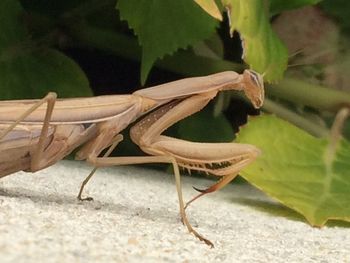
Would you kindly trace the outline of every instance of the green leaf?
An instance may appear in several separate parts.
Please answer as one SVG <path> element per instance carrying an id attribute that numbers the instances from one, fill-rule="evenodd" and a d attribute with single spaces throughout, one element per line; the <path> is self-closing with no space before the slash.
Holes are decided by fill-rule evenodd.
<path id="1" fill-rule="evenodd" d="M 24 12 L 18 1 L 12 0 L 4 0 L 0 2 L 0 33 L 0 72 L 0 99 L 27 98 L 39 98 L 44 96 L 50 91 L 56 91 L 59 97 L 82 96 L 92 95 L 87 78 L 78 65 L 72 60 L 56 50 L 36 47 L 35 43 L 31 41 L 30 37 L 21 21 L 21 16 Z"/>
<path id="2" fill-rule="evenodd" d="M 48 49 L 37 52 L 25 52 L 8 60 L 0 60 L 0 86 L 1 84 L 0 95 L 0 99 L 15 99 L 38 98 L 44 97 L 50 91 L 55 91 L 59 97 L 70 97 L 91 96 L 92 93 L 89 87 L 89 83 L 84 74 L 74 61 L 59 52 L 52 49 Z"/>
<path id="3" fill-rule="evenodd" d="M 258 0 L 247 0 L 243 1 L 237 0 L 221 0 L 228 10 L 230 19 L 230 26 L 231 34 L 235 29 L 239 32 L 243 42 L 243 47 L 244 51 L 243 58 L 250 67 L 256 71 L 265 74 L 264 80 L 271 82 L 276 81 L 282 78 L 287 66 L 288 58 L 288 50 L 273 31 L 269 22 L 268 17 L 265 12 L 264 1 Z"/>
<path id="4" fill-rule="evenodd" d="M 320 0 L 288 0 L 290 1 L 282 0 L 271 0 L 269 1 L 270 5 L 270 11 L 272 15 L 278 14 L 279 13 L 283 11 L 300 8 L 304 6 L 310 5 L 314 5 L 322 1 Z"/>
<path id="5" fill-rule="evenodd" d="M 0 3 L 0 30 L 1 34 L 0 35 L 0 59 L 2 58 L 4 50 L 9 47 L 24 39 L 25 32 L 24 28 L 20 22 L 20 18 L 23 12 L 23 11 L 18 1 L 14 0 L 2 0 Z"/>
<path id="6" fill-rule="evenodd" d="M 151 68 L 155 61 L 159 58 L 163 58 L 165 54 L 170 54 L 181 48 L 185 48 L 207 38 L 214 33 L 215 27 L 219 24 L 216 20 L 210 16 L 193 1 L 185 0 L 179 0 L 175 1 L 171 0 L 119 0 L 116 7 L 119 9 L 121 18 L 128 21 L 129 26 L 134 30 L 142 49 L 141 82 L 144 83 Z"/>
<path id="7" fill-rule="evenodd" d="M 241 172 L 242 176 L 251 183 L 272 197 L 303 215 L 311 225 L 322 226 L 330 219 L 336 219 L 350 221 L 350 145 L 349 141 L 342 139 L 338 144 L 334 154 L 330 155 L 328 151 L 328 140 L 316 138 L 308 134 L 296 127 L 274 116 L 267 115 L 256 118 L 252 118 L 246 126 L 242 128 L 237 138 L 237 142 L 254 144 L 261 149 L 262 153 L 255 162 Z"/>

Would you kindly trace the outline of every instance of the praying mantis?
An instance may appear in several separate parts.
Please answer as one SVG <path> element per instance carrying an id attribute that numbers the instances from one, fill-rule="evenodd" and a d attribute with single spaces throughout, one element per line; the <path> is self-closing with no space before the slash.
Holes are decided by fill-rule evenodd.
<path id="1" fill-rule="evenodd" d="M 153 163 L 168 163 L 172 165 L 174 173 L 179 204 L 181 220 L 190 232 L 208 245 L 213 247 L 213 243 L 201 235 L 191 226 L 185 211 L 188 205 L 201 196 L 219 190 L 227 184 L 246 166 L 252 162 L 259 155 L 260 150 L 253 145 L 232 143 L 206 143 L 192 142 L 162 135 L 167 128 L 184 118 L 199 111 L 209 103 L 220 91 L 231 90 L 243 91 L 255 108 L 261 107 L 264 100 L 264 88 L 262 76 L 251 70 L 245 70 L 241 75 L 233 71 L 228 71 L 201 77 L 188 78 L 140 90 L 128 95 L 112 95 L 83 98 L 57 99 L 56 93 L 49 92 L 43 99 L 35 100 L 16 100 L 0 101 L 0 178 L 18 171 L 34 172 L 45 168 L 57 162 L 80 146 L 75 159 L 85 160 L 95 167 L 82 184 L 78 196 L 78 200 L 83 200 L 82 195 L 84 187 L 98 167 L 118 165 Z M 185 205 L 182 194 L 179 167 L 204 172 L 220 177 L 219 181 L 205 190 L 195 189 L 201 192 Z M 130 129 L 131 140 L 150 156 L 109 157 L 109 155 L 123 138 L 120 132 L 142 116 L 145 116 Z M 106 148 L 107 150 L 101 157 L 101 154 Z"/>

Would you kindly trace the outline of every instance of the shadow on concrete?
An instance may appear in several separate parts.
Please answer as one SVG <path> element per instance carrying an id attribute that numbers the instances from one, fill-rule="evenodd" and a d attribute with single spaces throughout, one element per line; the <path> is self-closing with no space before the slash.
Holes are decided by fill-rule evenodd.
<path id="1" fill-rule="evenodd" d="M 233 202 L 253 207 L 258 210 L 273 216 L 282 217 L 287 218 L 294 221 L 304 222 L 304 223 L 308 224 L 304 217 L 300 214 L 293 210 L 281 204 L 272 202 L 267 200 L 261 200 L 249 198 L 240 198 L 238 197 L 230 200 Z M 326 225 L 328 227 L 337 227 L 350 228 L 350 222 L 339 220 L 329 220 Z"/>

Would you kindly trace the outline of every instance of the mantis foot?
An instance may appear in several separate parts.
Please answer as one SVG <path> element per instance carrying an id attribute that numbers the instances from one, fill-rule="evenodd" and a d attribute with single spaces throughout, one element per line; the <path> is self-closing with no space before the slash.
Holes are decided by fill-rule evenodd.
<path id="1" fill-rule="evenodd" d="M 91 197 L 87 197 L 83 198 L 79 196 L 76 198 L 80 201 L 92 201 L 95 200 Z"/>
<path id="2" fill-rule="evenodd" d="M 212 248 L 214 248 L 214 247 L 213 243 L 209 240 L 200 235 L 200 234 L 193 229 L 192 230 L 191 228 L 190 233 L 193 233 L 199 240 L 204 242 L 204 243 Z"/>
<path id="3" fill-rule="evenodd" d="M 184 213 L 183 215 L 182 213 L 181 217 L 181 221 L 187 228 L 190 233 L 191 233 L 201 241 L 205 242 L 204 243 L 212 248 L 214 248 L 214 247 L 213 243 L 209 240 L 205 238 L 196 231 L 193 228 L 187 219 L 187 218 Z"/>

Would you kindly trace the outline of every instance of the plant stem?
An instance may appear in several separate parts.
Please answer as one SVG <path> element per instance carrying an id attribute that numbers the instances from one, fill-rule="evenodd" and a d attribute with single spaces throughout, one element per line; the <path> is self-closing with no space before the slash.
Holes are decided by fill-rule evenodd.
<path id="1" fill-rule="evenodd" d="M 115 31 L 105 30 L 85 24 L 81 24 L 77 26 L 71 27 L 72 35 L 81 44 L 111 52 L 116 55 L 133 60 L 139 61 L 141 57 L 141 49 L 135 39 L 116 32 Z M 215 59 L 196 55 L 189 51 L 179 51 L 175 55 L 166 57 L 156 62 L 156 66 L 177 73 L 190 76 L 206 75 L 225 70 L 232 70 L 239 71 L 243 70 L 243 65 L 224 60 Z"/>
<path id="2" fill-rule="evenodd" d="M 290 110 L 279 104 L 269 99 L 265 99 L 263 107 L 263 109 L 267 111 L 268 112 L 275 113 L 277 116 L 282 118 L 290 122 L 308 132 L 313 135 L 317 137 L 328 137 L 330 132 L 326 127 L 322 126 L 311 121 Z"/>
<path id="3" fill-rule="evenodd" d="M 336 112 L 342 107 L 350 105 L 350 94 L 345 92 L 321 86 L 308 83 L 300 80 L 289 78 L 285 78 L 277 85 L 270 85 L 267 89 L 267 94 L 293 102 L 297 104 L 307 105 L 320 110 L 326 110 Z"/>

